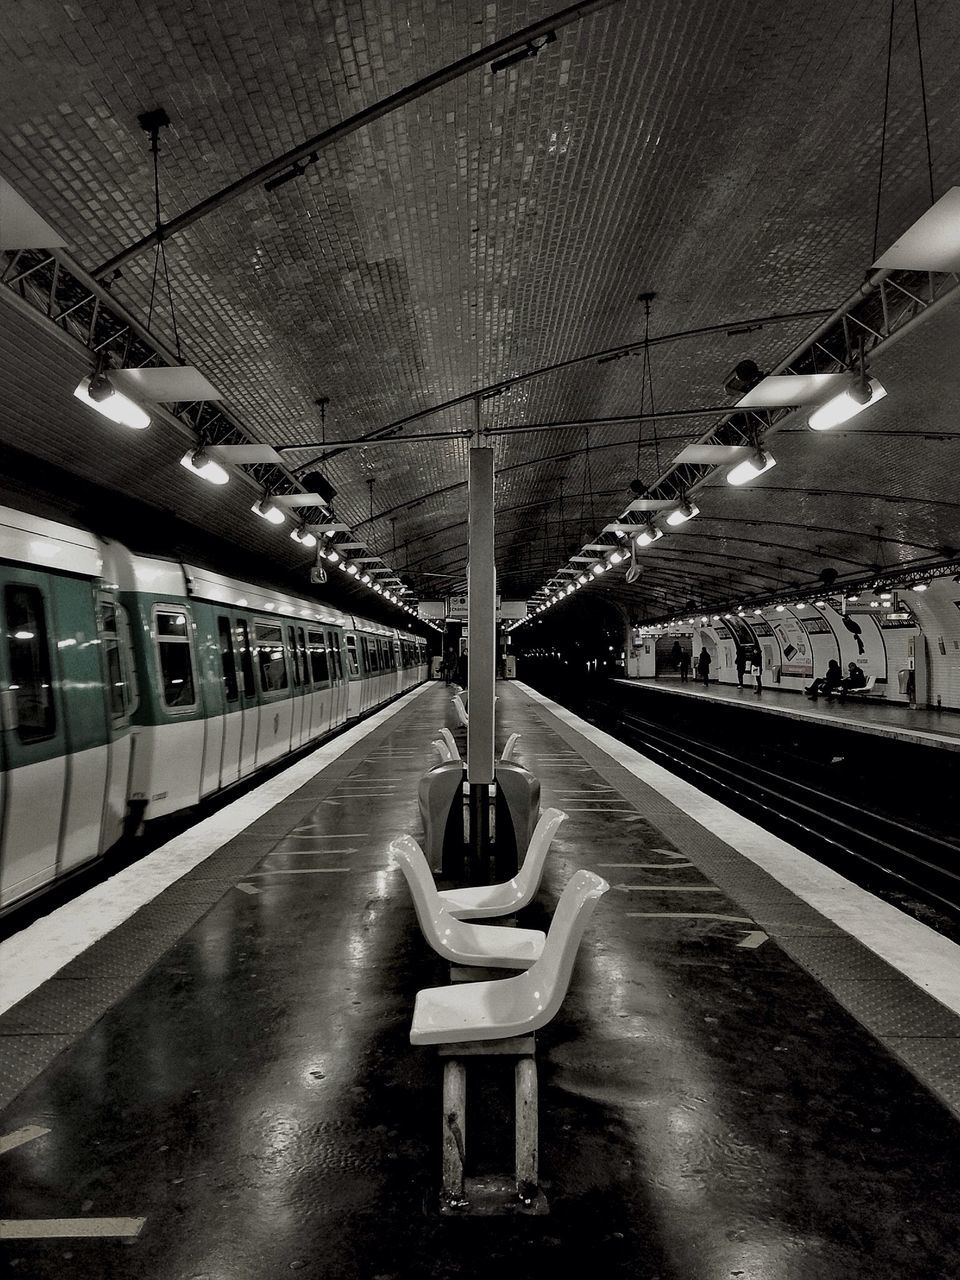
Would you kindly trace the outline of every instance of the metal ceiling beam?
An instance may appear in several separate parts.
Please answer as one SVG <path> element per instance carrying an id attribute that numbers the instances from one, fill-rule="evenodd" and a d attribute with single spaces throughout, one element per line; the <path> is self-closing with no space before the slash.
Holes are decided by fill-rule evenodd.
<path id="1" fill-rule="evenodd" d="M 287 171 L 292 179 L 304 172 L 304 162 L 315 162 L 320 152 L 431 92 L 564 27 L 587 17 L 622 0 L 582 0 L 457 60 L 322 131 L 229 184 L 112 256 L 92 273 L 95 278 L 102 278 L 159 242 L 168 240 L 206 216 L 254 188 Z"/>

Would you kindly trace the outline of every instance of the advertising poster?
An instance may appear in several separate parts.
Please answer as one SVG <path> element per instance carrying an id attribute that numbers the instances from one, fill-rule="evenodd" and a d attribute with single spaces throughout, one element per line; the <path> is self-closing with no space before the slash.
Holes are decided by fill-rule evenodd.
<path id="1" fill-rule="evenodd" d="M 737 617 L 731 617 L 726 620 L 726 624 L 729 628 L 734 638 L 740 646 L 750 648 L 755 645 L 755 637 L 749 626 L 744 620 Z"/>
<path id="2" fill-rule="evenodd" d="M 785 612 L 770 620 L 771 627 L 780 644 L 783 660 L 781 669 L 783 676 L 813 677 L 813 660 L 812 645 L 801 621 L 792 614 Z"/>

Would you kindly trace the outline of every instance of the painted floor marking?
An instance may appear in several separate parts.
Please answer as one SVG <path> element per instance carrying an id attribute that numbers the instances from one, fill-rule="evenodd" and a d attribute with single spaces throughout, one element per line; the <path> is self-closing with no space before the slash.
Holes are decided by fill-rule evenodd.
<path id="1" fill-rule="evenodd" d="M 20 1220 L 0 1219 L 0 1240 L 97 1237 L 135 1237 L 139 1235 L 146 1221 L 145 1217 L 133 1218 L 67 1218 Z"/>
<path id="2" fill-rule="evenodd" d="M 6 1011 L 92 945 L 272 809 L 339 760 L 388 721 L 407 711 L 430 686 L 426 683 L 310 753 L 123 870 L 0 943 L 0 1014 Z"/>
<path id="3" fill-rule="evenodd" d="M 751 931 L 736 945 L 741 948 L 756 949 L 768 940 L 768 935 L 762 931 Z"/>
<path id="4" fill-rule="evenodd" d="M 0 1136 L 0 1154 L 3 1154 L 49 1133 L 51 1129 L 39 1126 L 30 1125 L 5 1135 Z"/>
<path id="5" fill-rule="evenodd" d="M 644 869 L 669 870 L 691 868 L 695 866 L 693 862 L 657 863 L 639 863 L 627 862 L 613 863 L 606 862 L 596 864 L 600 869 L 619 869 L 623 868 L 638 869 Z"/>
<path id="6" fill-rule="evenodd" d="M 351 832 L 321 833 L 313 831 L 312 826 L 306 825 L 300 827 L 294 828 L 290 834 L 293 835 L 300 833 L 309 834 L 311 838 L 319 840 L 333 840 L 337 839 L 366 837 L 371 833 L 367 832 Z"/>
<path id="7" fill-rule="evenodd" d="M 763 869 L 788 890 L 954 1012 L 960 1014 L 960 946 L 828 868 L 796 848 L 604 732 L 600 731 L 520 682 L 515 687 L 605 753 L 610 758 L 754 864 Z"/>
<path id="8" fill-rule="evenodd" d="M 690 919 L 714 920 L 746 924 L 754 924 L 753 920 L 749 918 L 713 913 L 663 912 L 626 912 L 625 917 L 630 918 Z"/>
<path id="9" fill-rule="evenodd" d="M 306 849 L 302 848 L 294 849 L 273 849 L 267 856 L 271 857 L 294 856 L 314 856 L 337 855 L 344 856 L 358 852 L 358 848 L 354 847 L 336 848 L 323 847 L 314 849 Z"/>
<path id="10" fill-rule="evenodd" d="M 323 867 L 321 868 L 276 868 L 250 873 L 254 877 L 263 877 L 272 875 L 330 874 L 335 873 L 348 873 L 355 869 L 346 867 Z"/>
<path id="11" fill-rule="evenodd" d="M 722 890 L 712 885 L 631 885 L 621 884 L 612 887 L 621 892 L 656 892 L 679 893 L 702 892 L 722 894 Z"/>

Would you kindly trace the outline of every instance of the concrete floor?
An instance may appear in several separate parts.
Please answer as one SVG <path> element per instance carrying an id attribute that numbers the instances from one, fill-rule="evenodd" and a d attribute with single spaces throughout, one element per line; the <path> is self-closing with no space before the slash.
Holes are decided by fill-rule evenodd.
<path id="1" fill-rule="evenodd" d="M 566 877 L 579 866 L 598 869 L 614 884 L 594 916 L 564 1009 L 539 1038 L 542 1179 L 553 1212 L 542 1219 L 441 1219 L 436 1211 L 440 1131 L 439 1062 L 406 1040 L 415 992 L 445 980 L 446 968 L 421 941 L 402 876 L 386 859 L 392 836 L 417 829 L 415 790 L 439 723 L 454 724 L 448 689 L 435 684 L 365 744 L 353 748 L 335 788 L 306 813 L 294 796 L 272 810 L 261 865 L 227 893 L 138 982 L 0 1115 L 0 1136 L 34 1124 L 50 1132 L 0 1155 L 0 1219 L 145 1217 L 138 1237 L 0 1241 L 0 1271 L 37 1280 L 135 1277 L 139 1280 L 268 1280 L 288 1274 L 361 1280 L 591 1273 L 640 1280 L 827 1280 L 833 1278 L 944 1280 L 960 1275 L 960 1228 L 954 1197 L 960 1178 L 960 1129 L 952 1115 L 772 939 L 746 948 L 750 914 L 712 885 L 671 840 L 583 758 L 518 688 L 500 685 L 498 738 L 522 731 L 521 752 L 544 782 L 543 800 L 567 809 L 539 898 L 520 923 L 544 927 Z M 467 1142 L 482 1169 L 510 1166 L 510 1093 L 494 1067 L 482 1063 L 472 1090 Z M 673 919 L 631 915 L 647 897 Z M 733 920 L 682 918 L 688 910 Z"/>

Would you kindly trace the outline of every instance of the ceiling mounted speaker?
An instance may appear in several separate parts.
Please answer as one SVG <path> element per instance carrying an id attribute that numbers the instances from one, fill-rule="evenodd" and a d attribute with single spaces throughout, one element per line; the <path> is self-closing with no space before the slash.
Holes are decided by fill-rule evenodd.
<path id="1" fill-rule="evenodd" d="M 739 362 L 725 380 L 724 387 L 728 394 L 733 395 L 743 394 L 749 391 L 761 381 L 764 376 L 755 361 L 746 359 Z"/>
<path id="2" fill-rule="evenodd" d="M 337 492 L 323 474 L 319 471 L 313 471 L 304 475 L 301 480 L 304 488 L 318 495 L 327 503 L 332 502 Z"/>

